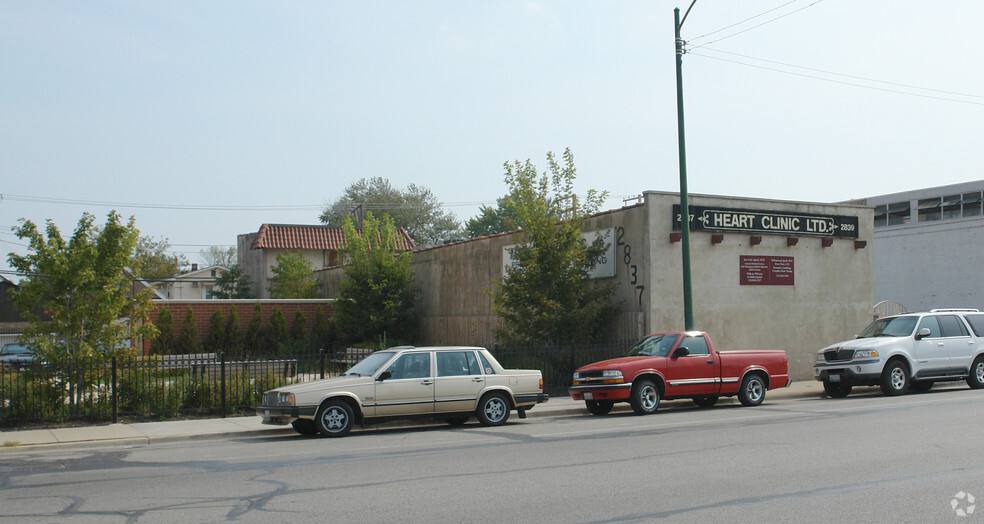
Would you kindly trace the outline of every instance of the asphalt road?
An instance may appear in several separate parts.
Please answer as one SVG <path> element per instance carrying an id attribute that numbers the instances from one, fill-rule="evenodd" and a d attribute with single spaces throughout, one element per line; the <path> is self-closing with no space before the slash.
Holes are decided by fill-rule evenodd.
<path id="1" fill-rule="evenodd" d="M 656 415 L 636 417 L 623 408 L 606 417 L 569 414 L 512 419 L 505 427 L 485 428 L 473 423 L 456 429 L 440 426 L 390 428 L 334 440 L 291 436 L 170 442 L 151 446 L 11 451 L 0 455 L 0 522 L 215 522 L 219 521 L 442 522 L 731 522 L 823 521 L 844 522 L 984 522 L 984 498 L 979 512 L 971 497 L 984 497 L 984 393 L 963 386 L 892 398 L 873 393 L 841 399 L 796 398 L 772 400 L 752 409 L 731 404 L 701 410 L 684 401 L 664 403 Z M 953 503 L 968 516 L 959 517 Z"/>

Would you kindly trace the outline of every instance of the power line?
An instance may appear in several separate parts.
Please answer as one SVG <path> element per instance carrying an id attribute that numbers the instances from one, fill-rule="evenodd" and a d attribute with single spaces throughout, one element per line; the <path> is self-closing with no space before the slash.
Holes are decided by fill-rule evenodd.
<path id="1" fill-rule="evenodd" d="M 717 57 L 695 53 L 690 53 L 696 56 L 745 66 L 760 69 L 806 78 L 824 81 L 837 84 L 863 88 L 873 90 L 930 99 L 974 105 L 979 105 L 984 106 L 984 102 L 978 102 L 910 92 L 884 88 L 827 78 L 768 67 Z"/>
<path id="2" fill-rule="evenodd" d="M 798 1 L 799 0 L 790 0 L 790 1 L 778 6 L 733 24 L 721 28 L 706 34 L 695 37 L 691 41 L 707 37 L 740 25 L 759 17 L 782 8 Z"/>
<path id="3" fill-rule="evenodd" d="M 756 25 L 740 31 L 728 35 L 695 47 L 690 50 L 686 51 L 688 53 L 692 51 L 723 40 L 728 39 L 753 30 L 799 12 L 818 4 L 825 0 L 815 0 L 815 1 L 803 7 L 768 20 Z M 747 21 L 790 4 L 794 2 L 786 2 L 788 3 L 745 20 Z M 696 40 L 716 33 L 728 28 L 723 28 L 718 30 L 693 39 Z M 745 23 L 743 21 L 727 27 L 733 27 Z"/>
<path id="4" fill-rule="evenodd" d="M 880 80 L 808 67 L 766 59 L 705 47 L 704 51 L 710 51 L 773 64 L 831 75 L 877 83 L 920 90 L 971 98 L 979 98 L 984 99 L 984 95 L 979 95 L 942 90 L 912 85 Z"/>

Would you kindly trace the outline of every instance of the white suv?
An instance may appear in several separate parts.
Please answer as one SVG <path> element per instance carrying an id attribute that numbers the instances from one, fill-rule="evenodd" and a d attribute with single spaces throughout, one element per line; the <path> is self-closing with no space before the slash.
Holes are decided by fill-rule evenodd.
<path id="1" fill-rule="evenodd" d="M 831 397 L 840 398 L 847 396 L 854 385 L 879 385 L 886 395 L 902 395 L 910 389 L 917 391 L 928 391 L 936 381 L 966 380 L 970 387 L 976 389 L 984 388 L 984 314 L 975 309 L 935 309 L 928 312 L 910 313 L 880 318 L 867 326 L 855 339 L 826 347 L 818 352 L 814 371 L 815 379 L 823 382 L 825 392 Z"/>

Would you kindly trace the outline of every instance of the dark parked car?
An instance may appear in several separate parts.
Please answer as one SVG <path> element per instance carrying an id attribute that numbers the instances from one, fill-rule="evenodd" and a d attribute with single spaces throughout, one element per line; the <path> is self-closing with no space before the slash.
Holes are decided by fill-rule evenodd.
<path id="1" fill-rule="evenodd" d="M 18 368 L 26 366 L 34 362 L 35 358 L 29 347 L 18 343 L 6 343 L 0 350 L 0 366 L 7 368 Z"/>

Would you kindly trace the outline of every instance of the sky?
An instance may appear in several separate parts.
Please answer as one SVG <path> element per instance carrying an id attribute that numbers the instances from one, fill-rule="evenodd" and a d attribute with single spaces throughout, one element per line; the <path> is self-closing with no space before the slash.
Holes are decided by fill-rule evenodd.
<path id="1" fill-rule="evenodd" d="M 26 243 L 10 231 L 24 218 L 40 225 L 51 219 L 68 238 L 85 211 L 102 224 L 111 209 L 135 218 L 142 235 L 166 240 L 192 263 L 209 246 L 233 247 L 239 234 L 256 232 L 263 223 L 317 224 L 320 211 L 358 179 L 379 176 L 401 189 L 412 183 L 428 188 L 462 222 L 506 193 L 503 163 L 529 159 L 544 169 L 547 153 L 571 148 L 577 169 L 576 190 L 608 190 L 607 210 L 647 190 L 679 192 L 673 7 L 686 11 L 691 1 L 287 1 L 0 1 L 0 251 L 0 273 L 12 280 L 6 252 L 26 253 Z M 984 178 L 984 32 L 984 2 L 973 0 L 929 3 L 911 0 L 699 0 L 682 26 L 687 173 L 690 193 L 798 201 L 835 202 Z"/>

